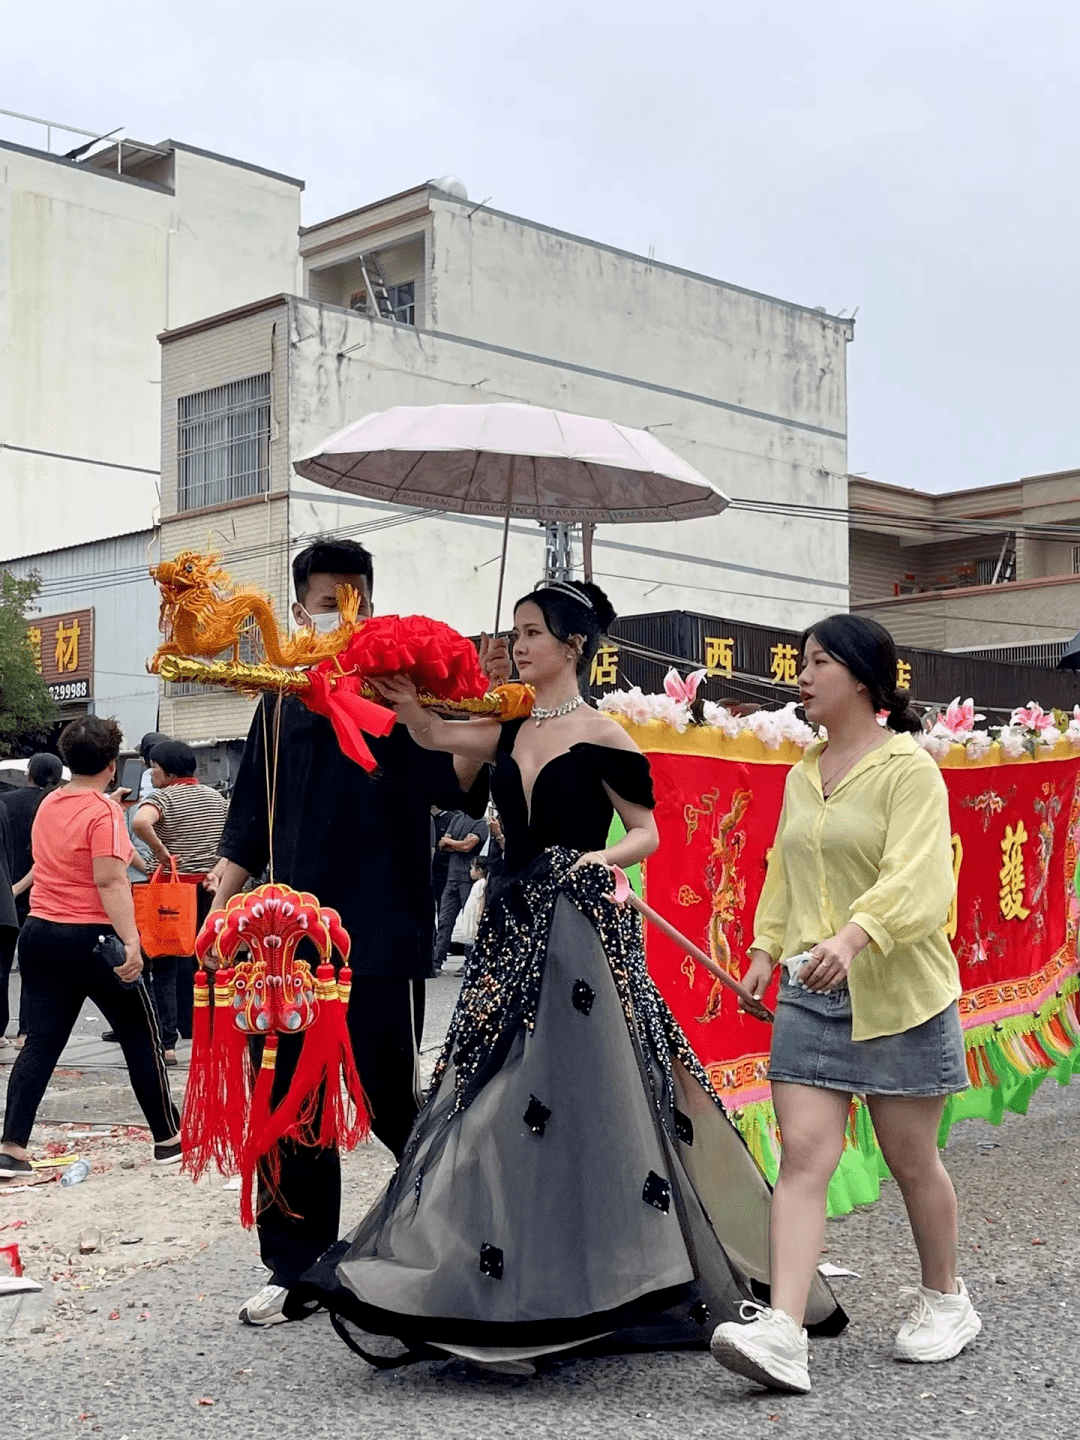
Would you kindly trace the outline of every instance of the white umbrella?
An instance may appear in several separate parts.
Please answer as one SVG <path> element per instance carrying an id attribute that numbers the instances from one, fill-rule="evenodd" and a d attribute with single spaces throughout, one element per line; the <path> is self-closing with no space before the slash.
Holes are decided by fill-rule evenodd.
<path id="1" fill-rule="evenodd" d="M 401 505 L 467 514 L 503 516 L 504 532 L 498 608 L 501 600 L 510 516 L 584 524 L 651 522 L 699 518 L 721 512 L 729 502 L 724 492 L 650 434 L 606 420 L 513 403 L 482 405 L 400 406 L 368 416 L 336 433 L 293 464 L 299 475 L 333 489 Z"/>

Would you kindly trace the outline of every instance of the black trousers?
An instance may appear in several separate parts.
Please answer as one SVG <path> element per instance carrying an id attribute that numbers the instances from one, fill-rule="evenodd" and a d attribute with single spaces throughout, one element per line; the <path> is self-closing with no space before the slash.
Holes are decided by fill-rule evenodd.
<path id="1" fill-rule="evenodd" d="M 5 1036 L 10 1018 L 9 983 L 19 932 L 7 926 L 0 926 L 0 1037 Z M 24 1033 L 20 1023 L 19 1033 Z"/>
<path id="2" fill-rule="evenodd" d="M 446 960 L 454 926 L 458 916 L 468 900 L 473 884 L 467 873 L 464 879 L 458 880 L 452 877 L 448 880 L 440 902 L 436 935 L 433 956 L 433 967 L 436 972 L 442 967 Z"/>
<path id="3" fill-rule="evenodd" d="M 31 917 L 20 932 L 19 955 L 27 1039 L 13 1066 L 9 1082 L 3 1141 L 21 1146 L 27 1145 L 46 1088 L 86 999 L 95 1002 L 119 1040 L 135 1096 L 157 1143 L 178 1134 L 180 1117 L 171 1097 L 156 1014 L 145 985 L 124 990 L 107 963 L 93 952 L 100 935 L 111 932 L 109 925 L 66 925 Z"/>
<path id="4" fill-rule="evenodd" d="M 423 981 L 384 977 L 354 976 L 348 1019 L 355 1060 L 371 1113 L 373 1132 L 399 1159 L 419 1110 L 419 1097 L 414 992 L 423 997 Z M 290 1287 L 339 1238 L 341 1179 L 338 1150 L 285 1144 L 282 1148 L 279 1205 L 261 1193 L 257 1224 L 262 1259 L 274 1284 Z M 302 1037 L 280 1037 L 272 1103 L 277 1103 L 285 1095 L 299 1056 Z"/>
<path id="5" fill-rule="evenodd" d="M 194 956 L 163 956 L 151 958 L 144 955 L 144 972 L 157 1010 L 164 1050 L 173 1050 L 179 1037 L 190 1040 L 192 1036 L 192 1023 L 194 978 L 196 963 Z M 213 907 L 214 897 L 200 885 L 197 889 L 197 921 L 200 928 Z"/>

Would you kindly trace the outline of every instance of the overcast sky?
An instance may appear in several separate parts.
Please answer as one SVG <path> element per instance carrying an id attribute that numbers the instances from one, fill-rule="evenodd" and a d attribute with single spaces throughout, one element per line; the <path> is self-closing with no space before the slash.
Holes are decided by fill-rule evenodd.
<path id="1" fill-rule="evenodd" d="M 306 224 L 449 172 L 461 176 L 474 200 L 631 250 L 796 301 L 858 316 L 849 358 L 850 470 L 894 483 L 942 491 L 1080 465 L 1076 355 L 1080 333 L 1077 297 L 1080 9 L 1073 0 L 909 0 L 902 6 L 840 0 L 702 0 L 506 0 L 371 6 L 360 0 L 193 0 L 136 7 L 0 0 L 0 106 L 104 131 L 118 125 L 146 141 L 172 137 L 304 178 Z M 0 136 L 20 137 L 0 116 Z"/>

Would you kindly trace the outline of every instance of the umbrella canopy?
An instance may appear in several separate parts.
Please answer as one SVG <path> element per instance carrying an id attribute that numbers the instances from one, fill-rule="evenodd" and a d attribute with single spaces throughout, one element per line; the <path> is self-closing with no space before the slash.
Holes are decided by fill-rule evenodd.
<path id="1" fill-rule="evenodd" d="M 1065 670 L 1080 671 L 1080 632 L 1078 632 L 1070 642 L 1057 664 L 1056 668 Z"/>
<path id="2" fill-rule="evenodd" d="M 408 507 L 431 508 L 446 512 L 567 522 L 624 523 L 693 519 L 719 513 L 730 503 L 724 492 L 648 433 L 603 420 L 520 404 L 404 406 L 369 415 L 332 436 L 293 464 L 299 475 L 332 489 Z"/>

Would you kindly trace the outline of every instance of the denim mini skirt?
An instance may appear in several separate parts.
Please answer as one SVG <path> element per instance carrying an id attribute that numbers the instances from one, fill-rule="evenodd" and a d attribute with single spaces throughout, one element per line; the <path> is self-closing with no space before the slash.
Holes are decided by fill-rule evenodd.
<path id="1" fill-rule="evenodd" d="M 913 1097 L 950 1095 L 968 1088 L 963 1036 L 956 1001 L 932 1018 L 907 1031 L 863 1041 L 851 1040 L 852 1010 L 847 986 L 835 991 L 813 992 L 791 983 L 785 971 L 782 976 L 773 1031 L 769 1073 L 770 1080 L 862 1094 Z"/>

